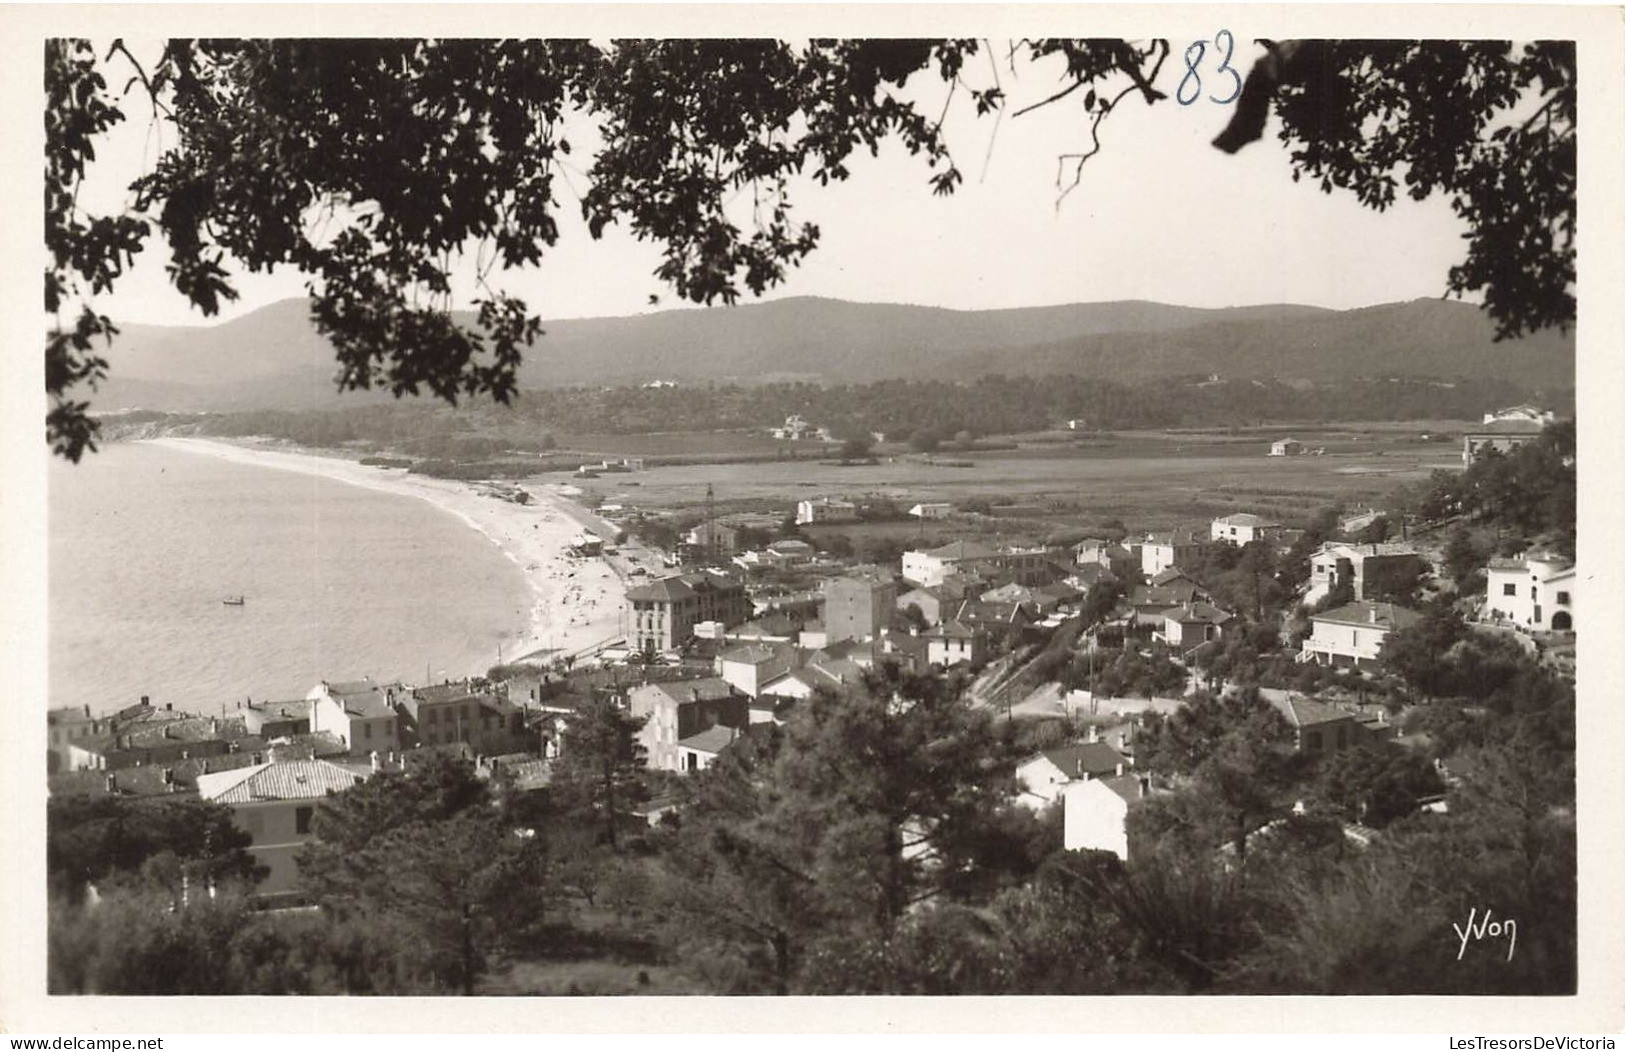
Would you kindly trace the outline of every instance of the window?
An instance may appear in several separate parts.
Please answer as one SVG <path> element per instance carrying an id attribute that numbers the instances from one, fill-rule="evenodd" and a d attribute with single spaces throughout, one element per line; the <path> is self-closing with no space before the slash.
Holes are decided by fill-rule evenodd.
<path id="1" fill-rule="evenodd" d="M 370 740 L 372 737 L 373 726 L 369 723 L 363 724 L 363 737 Z"/>
<path id="2" fill-rule="evenodd" d="M 1562 591 L 1557 593 L 1556 600 L 1558 605 L 1566 606 L 1570 604 L 1570 593 Z"/>
<path id="3" fill-rule="evenodd" d="M 1305 734 L 1304 740 L 1307 751 L 1312 752 L 1320 752 L 1322 744 L 1321 737 L 1318 732 Z"/>
<path id="4" fill-rule="evenodd" d="M 296 835 L 309 835 L 314 809 L 313 807 L 297 807 L 295 813 Z"/>
<path id="5" fill-rule="evenodd" d="M 1503 596 L 1515 596 L 1517 592 L 1516 583 L 1507 583 L 1503 585 Z"/>

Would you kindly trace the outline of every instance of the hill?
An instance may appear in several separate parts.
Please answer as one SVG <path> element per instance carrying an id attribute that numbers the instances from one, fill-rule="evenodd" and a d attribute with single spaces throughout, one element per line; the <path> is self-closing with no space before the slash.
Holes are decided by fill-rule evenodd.
<path id="1" fill-rule="evenodd" d="M 553 321 L 520 370 L 520 387 L 635 384 L 663 378 L 684 383 L 786 379 L 856 383 L 899 377 L 973 378 L 990 374 L 1090 373 L 1123 381 L 1194 373 L 1318 380 L 1357 376 L 1484 376 L 1532 387 L 1573 384 L 1573 339 L 1550 334 L 1499 346 L 1477 308 L 1455 302 L 1421 301 L 1346 311 L 1291 305 L 1204 309 L 1136 301 L 979 311 L 792 298 L 729 308 L 667 310 L 641 316 Z M 96 398 L 97 408 L 137 407 L 167 410 L 302 409 L 363 405 L 392 400 L 386 392 L 335 392 L 333 351 L 311 326 L 304 300 L 281 301 L 226 323 L 204 327 L 127 326 L 109 351 L 110 377 Z"/>

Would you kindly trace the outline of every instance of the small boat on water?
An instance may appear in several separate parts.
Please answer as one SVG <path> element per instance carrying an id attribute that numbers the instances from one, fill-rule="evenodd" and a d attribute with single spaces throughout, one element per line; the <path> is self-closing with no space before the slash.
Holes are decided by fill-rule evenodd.
<path id="1" fill-rule="evenodd" d="M 242 595 L 230 595 L 225 597 L 222 601 L 224 605 L 233 606 L 241 606 L 245 605 L 245 597 Z"/>

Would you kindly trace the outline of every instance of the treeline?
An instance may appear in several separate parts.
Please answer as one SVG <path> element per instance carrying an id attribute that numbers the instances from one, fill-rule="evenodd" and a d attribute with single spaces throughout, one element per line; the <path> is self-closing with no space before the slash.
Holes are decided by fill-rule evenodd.
<path id="1" fill-rule="evenodd" d="M 994 376 L 966 382 L 891 380 L 859 385 L 772 384 L 757 386 L 718 385 L 672 388 L 541 389 L 525 391 L 508 407 L 473 401 L 455 409 L 416 401 L 331 411 L 248 411 L 169 418 L 200 434 L 224 436 L 268 435 L 318 447 L 362 443 L 430 458 L 471 460 L 508 452 L 535 454 L 553 449 L 557 434 L 612 433 L 617 434 L 769 428 L 795 413 L 843 438 L 877 432 L 903 440 L 919 434 L 973 436 L 1041 431 L 1080 418 L 1092 429 L 1251 426 L 1276 422 L 1382 420 L 1475 419 L 1488 407 L 1539 397 L 1562 410 L 1572 403 L 1572 390 L 1533 393 L 1501 380 L 1380 379 L 1311 384 L 1271 380 L 1211 381 L 1198 377 L 1168 379 L 1132 385 L 1077 376 Z"/>

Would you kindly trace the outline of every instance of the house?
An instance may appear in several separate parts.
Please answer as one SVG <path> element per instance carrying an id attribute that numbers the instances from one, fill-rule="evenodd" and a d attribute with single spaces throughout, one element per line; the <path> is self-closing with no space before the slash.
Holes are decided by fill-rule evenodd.
<path id="1" fill-rule="evenodd" d="M 1064 786 L 1074 781 L 1122 775 L 1130 763 L 1129 759 L 1105 742 L 1091 741 L 1043 750 L 1019 764 L 1016 769 L 1016 778 L 1021 787 L 1018 803 L 1036 810 L 1053 803 L 1060 798 Z"/>
<path id="2" fill-rule="evenodd" d="M 1208 602 L 1211 598 L 1206 589 L 1198 582 L 1180 570 L 1170 569 L 1154 576 L 1148 584 L 1136 586 L 1128 595 L 1128 604 L 1137 620 L 1159 625 L 1167 611 L 1198 602 Z"/>
<path id="3" fill-rule="evenodd" d="M 992 602 L 977 600 L 963 601 L 954 615 L 954 620 L 970 628 L 982 630 L 993 639 L 1006 640 L 1033 625 L 1037 619 L 1035 608 L 1026 603 L 1012 602 Z"/>
<path id="4" fill-rule="evenodd" d="M 50 771 L 65 770 L 71 766 L 70 747 L 75 743 L 100 737 L 105 733 L 104 720 L 91 716 L 89 705 L 78 707 L 66 707 L 47 710 L 48 749 L 48 767 Z"/>
<path id="5" fill-rule="evenodd" d="M 1187 528 L 1148 534 L 1143 543 L 1141 557 L 1141 572 L 1148 577 L 1152 577 L 1166 570 L 1188 566 L 1199 553 L 1203 539 L 1195 530 Z"/>
<path id="6" fill-rule="evenodd" d="M 518 709 L 488 689 L 476 688 L 472 680 L 465 680 L 401 691 L 394 698 L 402 719 L 404 736 L 419 745 L 432 746 L 465 742 L 477 753 L 505 753 L 518 743 L 523 731 L 523 719 Z"/>
<path id="7" fill-rule="evenodd" d="M 234 824 L 250 836 L 249 852 L 270 871 L 256 890 L 263 896 L 296 890 L 298 874 L 295 856 L 310 837 L 315 810 L 324 799 L 363 782 L 364 775 L 322 759 L 265 763 L 223 772 L 198 775 L 197 786 L 200 798 L 231 807 Z"/>
<path id="8" fill-rule="evenodd" d="M 315 703 L 308 698 L 289 701 L 254 703 L 250 700 L 239 708 L 248 733 L 269 739 L 310 733 L 311 711 Z"/>
<path id="9" fill-rule="evenodd" d="M 1403 543 L 1356 544 L 1328 542 L 1310 556 L 1309 588 L 1305 597 L 1306 604 L 1323 598 L 1339 585 L 1350 584 L 1355 600 L 1379 599 L 1408 596 L 1427 568 L 1423 558 L 1415 548 Z"/>
<path id="10" fill-rule="evenodd" d="M 1243 545 L 1259 540 L 1274 539 L 1284 527 L 1281 523 L 1251 513 L 1237 513 L 1214 519 L 1211 524 L 1211 539 L 1239 545 Z"/>
<path id="11" fill-rule="evenodd" d="M 1067 850 L 1089 850 L 1108 851 L 1127 862 L 1130 852 L 1127 831 L 1127 818 L 1130 808 L 1140 801 L 1159 792 L 1152 787 L 1150 775 L 1126 772 L 1121 775 L 1070 781 L 1060 788 L 1064 811 L 1063 844 Z"/>
<path id="12" fill-rule="evenodd" d="M 1485 415 L 1483 422 L 1464 432 L 1463 443 L 1463 462 L 1465 467 L 1470 467 L 1487 452 L 1492 451 L 1504 455 L 1537 440 L 1554 420 L 1554 414 L 1524 404 Z"/>
<path id="13" fill-rule="evenodd" d="M 66 767 L 70 770 L 117 771 L 141 766 L 168 765 L 240 752 L 263 753 L 267 746 L 265 738 L 249 734 L 242 718 L 203 717 L 167 709 L 148 712 L 135 718 L 113 718 L 102 723 L 104 733 L 94 737 L 81 736 L 66 743 Z"/>
<path id="14" fill-rule="evenodd" d="M 629 641 L 633 649 L 647 654 L 678 649 L 692 638 L 694 626 L 699 622 L 718 621 L 726 625 L 736 625 L 748 619 L 752 608 L 743 584 L 727 573 L 712 569 L 665 577 L 629 588 L 625 594 L 629 605 Z"/>
<path id="15" fill-rule="evenodd" d="M 933 587 L 939 585 L 956 570 L 992 565 L 997 555 L 996 549 L 971 541 L 960 540 L 934 549 L 905 551 L 902 558 L 902 576 L 908 581 L 921 587 Z"/>
<path id="16" fill-rule="evenodd" d="M 741 729 L 750 723 L 749 702 L 747 696 L 719 677 L 645 684 L 629 691 L 628 700 L 631 716 L 645 720 L 636 737 L 646 750 L 648 766 L 654 769 L 676 771 L 682 769 L 678 743 L 716 725 Z"/>
<path id="17" fill-rule="evenodd" d="M 1096 539 L 1086 539 L 1071 548 L 1074 561 L 1080 567 L 1096 566 L 1106 570 L 1119 579 L 1126 580 L 1140 572 L 1143 549 L 1136 551 L 1123 544 Z"/>
<path id="18" fill-rule="evenodd" d="M 1282 439 L 1273 443 L 1268 455 L 1274 457 L 1301 455 L 1304 451 L 1303 443 L 1295 439 Z"/>
<path id="19" fill-rule="evenodd" d="M 909 509 L 908 514 L 914 518 L 935 520 L 948 518 L 952 514 L 953 508 L 950 503 L 942 502 L 933 502 L 931 503 L 918 503 Z"/>
<path id="20" fill-rule="evenodd" d="M 896 579 L 890 572 L 873 566 L 855 568 L 840 576 L 827 579 L 822 587 L 824 599 L 822 619 L 827 641 L 831 643 L 847 639 L 868 639 L 877 636 L 882 629 L 889 626 L 896 608 L 897 590 Z"/>
<path id="21" fill-rule="evenodd" d="M 945 668 L 964 663 L 978 666 L 987 657 L 988 643 L 986 633 L 956 620 L 951 620 L 942 623 L 922 634 L 927 643 L 927 660 L 930 665 Z"/>
<path id="22" fill-rule="evenodd" d="M 1534 632 L 1574 632 L 1574 607 L 1576 568 L 1571 560 L 1544 553 L 1527 553 L 1515 558 L 1499 558 L 1491 561 L 1486 568 L 1487 592 L 1482 616 L 1484 620 Z"/>
<path id="23" fill-rule="evenodd" d="M 310 712 L 310 728 L 313 733 L 330 733 L 339 738 L 351 752 L 393 751 L 400 747 L 398 719 L 394 706 L 397 692 L 406 693 L 397 685 L 380 687 L 367 678 L 359 681 L 341 682 L 322 681 L 306 697 L 313 703 Z"/>
<path id="24" fill-rule="evenodd" d="M 801 441 L 819 438 L 820 429 L 804 420 L 798 413 L 786 417 L 784 423 L 781 427 L 770 429 L 772 436 L 777 439 L 792 441 Z"/>
<path id="25" fill-rule="evenodd" d="M 1409 609 L 1388 602 L 1357 601 L 1312 616 L 1312 635 L 1303 642 L 1299 661 L 1315 661 L 1326 666 L 1369 668 L 1377 663 L 1383 643 L 1390 633 L 1414 625 L 1422 616 Z"/>
<path id="26" fill-rule="evenodd" d="M 1279 712 L 1294 731 L 1296 752 L 1313 755 L 1340 750 L 1357 744 L 1365 739 L 1367 733 L 1354 713 L 1311 698 L 1283 691 L 1261 692 L 1267 701 Z"/>
<path id="27" fill-rule="evenodd" d="M 717 724 L 677 742 L 678 765 L 676 769 L 682 773 L 691 773 L 707 769 L 721 753 L 734 744 L 744 732 L 742 728 Z"/>
<path id="28" fill-rule="evenodd" d="M 821 497 L 798 502 L 796 520 L 797 525 L 843 522 L 854 522 L 858 520 L 858 511 L 855 503 L 826 497 Z"/>
<path id="29" fill-rule="evenodd" d="M 758 697 L 766 684 L 788 673 L 796 664 L 794 648 L 786 646 L 775 646 L 763 643 L 750 643 L 731 648 L 719 654 L 715 662 L 715 669 L 719 677 L 739 691 L 752 698 Z"/>
<path id="30" fill-rule="evenodd" d="M 1191 602 L 1166 611 L 1163 616 L 1163 624 L 1156 635 L 1169 646 L 1185 650 L 1210 640 L 1219 639 L 1237 620 L 1235 615 L 1204 602 Z"/>

